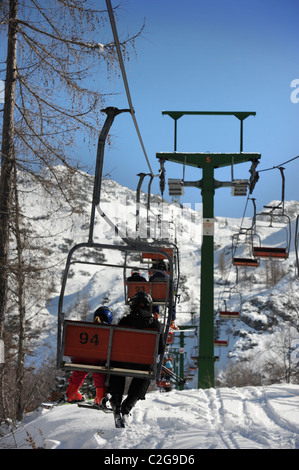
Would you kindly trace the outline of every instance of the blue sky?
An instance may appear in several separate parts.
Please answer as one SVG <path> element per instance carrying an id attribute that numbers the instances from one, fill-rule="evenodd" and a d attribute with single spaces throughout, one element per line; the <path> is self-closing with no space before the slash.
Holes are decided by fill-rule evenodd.
<path id="1" fill-rule="evenodd" d="M 173 130 L 174 122 L 169 116 L 162 116 L 162 110 L 207 111 L 256 111 L 256 116 L 247 118 L 244 122 L 244 151 L 262 153 L 261 162 L 258 169 L 270 168 L 299 155 L 299 104 L 296 92 L 298 85 L 291 87 L 292 80 L 299 79 L 299 34 L 298 29 L 299 3 L 295 0 L 184 0 L 124 0 L 116 20 L 120 39 L 139 29 L 145 17 L 145 31 L 136 44 L 137 57 L 126 63 L 126 71 L 137 121 L 153 172 L 157 175 L 159 166 L 155 153 L 163 151 L 173 151 Z M 203 152 L 229 152 L 239 151 L 239 122 L 235 117 L 185 116 L 178 121 L 178 151 Z M 149 171 L 131 118 L 126 113 L 117 117 L 112 129 L 112 146 L 106 151 L 104 172 L 111 172 L 111 178 L 135 190 L 138 180 L 137 173 Z M 258 209 L 272 200 L 279 200 L 281 195 L 281 179 L 278 169 L 262 173 L 253 195 L 256 199 Z M 242 217 L 246 201 L 245 197 L 232 197 L 230 188 L 220 188 L 215 193 L 215 216 Z M 286 200 L 299 200 L 298 170 L 299 159 L 285 166 L 286 186 Z M 108 104 L 122 108 L 128 107 L 123 82 L 115 77 L 108 84 L 108 91 L 119 94 L 108 100 Z M 180 199 L 183 204 L 201 202 L 200 190 L 195 188 L 185 188 L 185 196 Z M 183 166 L 168 162 L 166 166 L 166 178 L 182 178 Z M 236 178 L 249 178 L 249 163 L 236 165 L 234 173 Z M 185 180 L 194 181 L 201 178 L 201 170 L 186 167 Z M 215 178 L 221 181 L 229 181 L 231 169 L 215 170 Z M 154 192 L 159 192 L 158 179 L 153 186 Z M 106 35 L 109 37 L 109 22 Z M 165 193 L 168 199 L 168 188 Z"/>
<path id="2" fill-rule="evenodd" d="M 173 120 L 167 116 L 162 116 L 162 110 L 191 111 L 255 111 L 257 116 L 247 118 L 244 122 L 244 151 L 262 153 L 261 162 L 258 169 L 270 168 L 299 155 L 299 32 L 298 28 L 299 0 L 111 0 L 113 6 L 121 4 L 116 18 L 118 33 L 121 40 L 138 31 L 145 20 L 145 27 L 142 37 L 136 41 L 137 57 L 131 56 L 130 61 L 125 63 L 128 80 L 136 117 L 153 172 L 157 175 L 159 168 L 156 152 L 173 151 Z M 203 152 L 239 152 L 239 122 L 235 117 L 185 116 L 178 121 L 178 151 Z M 135 190 L 138 182 L 137 173 L 149 171 L 130 115 L 122 114 L 116 118 L 111 131 L 112 142 L 105 155 L 104 173 L 111 173 L 111 178 Z M 272 200 L 281 198 L 281 183 L 279 171 L 273 170 L 261 173 L 253 195 L 256 199 L 258 209 Z M 229 187 L 215 190 L 215 216 L 242 217 L 246 201 L 245 197 L 232 197 Z M 114 75 L 108 81 L 100 70 L 98 77 L 93 77 L 105 92 L 115 94 L 107 98 L 107 105 L 127 109 L 128 104 L 122 79 Z M 299 200 L 298 177 L 299 159 L 285 166 L 287 200 Z M 79 150 L 82 162 L 94 169 L 97 141 L 91 149 L 84 144 Z M 200 190 L 195 188 L 185 188 L 185 195 L 180 202 L 194 204 L 202 201 Z M 168 162 L 166 166 L 166 178 L 182 178 L 183 166 Z M 236 178 L 249 178 L 249 164 L 236 165 L 234 173 Z M 188 182 L 201 179 L 201 170 L 186 167 L 185 178 Z M 105 30 L 99 32 L 99 43 L 114 40 L 108 20 Z M 227 182 L 230 178 L 230 168 L 215 171 L 215 179 Z M 105 0 L 93 0 L 98 8 L 106 9 Z M 154 178 L 153 191 L 159 193 L 158 179 Z M 169 201 L 167 188 L 164 195 Z"/>

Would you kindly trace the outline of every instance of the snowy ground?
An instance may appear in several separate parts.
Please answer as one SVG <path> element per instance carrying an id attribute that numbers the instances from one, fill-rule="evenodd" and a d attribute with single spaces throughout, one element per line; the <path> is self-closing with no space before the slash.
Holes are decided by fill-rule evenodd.
<path id="1" fill-rule="evenodd" d="M 0 449 L 43 447 L 47 449 L 104 449 L 112 451 L 116 449 L 149 449 L 153 452 L 158 449 L 177 449 L 181 452 L 186 449 L 299 449 L 299 385 L 280 384 L 265 387 L 221 388 L 215 389 L 174 391 L 167 393 L 153 392 L 148 394 L 146 400 L 138 402 L 132 412 L 129 423 L 125 429 L 115 429 L 113 416 L 97 410 L 88 410 L 72 405 L 59 406 L 48 410 L 42 409 L 36 411 L 25 419 L 18 429 L 0 439 Z"/>

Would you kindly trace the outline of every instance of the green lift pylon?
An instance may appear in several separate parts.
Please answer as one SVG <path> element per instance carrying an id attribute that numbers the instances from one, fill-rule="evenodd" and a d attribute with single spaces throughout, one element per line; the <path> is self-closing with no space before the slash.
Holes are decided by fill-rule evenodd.
<path id="1" fill-rule="evenodd" d="M 198 363 L 198 388 L 207 388 L 214 387 L 214 365 L 215 361 L 214 350 L 214 197 L 215 189 L 225 186 L 233 186 L 235 182 L 219 182 L 214 179 L 214 170 L 218 168 L 224 167 L 251 161 L 256 165 L 261 155 L 258 153 L 243 153 L 243 120 L 251 115 L 255 115 L 255 112 L 210 112 L 200 111 L 196 112 L 172 111 L 163 111 L 163 114 L 167 114 L 175 120 L 175 151 L 171 153 L 169 152 L 160 152 L 155 155 L 160 161 L 165 160 L 202 169 L 202 179 L 194 182 L 181 182 L 185 186 L 191 186 L 200 188 L 202 196 L 203 216 L 203 232 L 201 252 L 200 304 Z M 177 120 L 185 114 L 224 115 L 232 115 L 238 118 L 241 123 L 240 140 L 240 153 L 189 153 L 176 151 L 177 144 L 176 140 L 177 136 Z"/>

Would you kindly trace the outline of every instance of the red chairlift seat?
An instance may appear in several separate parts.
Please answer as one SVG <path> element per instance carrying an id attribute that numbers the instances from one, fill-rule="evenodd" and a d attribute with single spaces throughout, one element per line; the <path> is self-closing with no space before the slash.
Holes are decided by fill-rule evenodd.
<path id="1" fill-rule="evenodd" d="M 128 291 L 128 298 L 131 299 L 136 293 L 141 292 L 145 292 L 150 294 L 153 300 L 153 304 L 162 304 L 168 301 L 169 297 L 168 288 L 167 290 L 168 285 L 167 280 L 163 281 L 147 282 L 139 282 L 131 281 L 127 283 Z"/>
<path id="2" fill-rule="evenodd" d="M 287 248 L 267 247 L 255 246 L 257 247 L 253 247 L 253 254 L 255 257 L 262 258 L 274 258 L 287 259 L 288 257 L 288 253 Z"/>
<path id="3" fill-rule="evenodd" d="M 230 318 L 228 319 L 235 318 L 239 318 L 240 316 L 240 312 L 238 311 L 219 311 L 219 316 L 222 318 Z"/>
<path id="4" fill-rule="evenodd" d="M 142 258 L 145 259 L 149 259 L 153 261 L 156 261 L 165 260 L 166 258 L 163 254 L 159 253 L 155 253 L 143 252 L 142 254 Z M 167 253 L 168 253 L 171 258 L 173 257 L 173 248 L 167 248 L 161 247 L 161 251 L 162 250 Z"/>
<path id="5" fill-rule="evenodd" d="M 214 340 L 214 345 L 217 346 L 228 346 L 228 341 L 224 340 Z"/>
<path id="6" fill-rule="evenodd" d="M 156 379 L 156 360 L 158 352 L 158 348 L 160 332 L 155 329 L 149 329 L 141 330 L 129 328 L 124 326 L 96 324 L 85 322 L 66 320 L 64 326 L 62 348 L 62 356 L 73 358 L 78 362 L 72 362 L 62 361 L 61 368 L 65 370 L 84 370 L 90 372 L 96 372 L 115 375 L 122 375 L 152 379 Z M 95 364 L 99 360 L 99 365 Z"/>
<path id="7" fill-rule="evenodd" d="M 257 267 L 259 266 L 259 262 L 257 259 L 249 258 L 233 258 L 233 265 L 236 266 L 244 266 L 253 267 Z"/>

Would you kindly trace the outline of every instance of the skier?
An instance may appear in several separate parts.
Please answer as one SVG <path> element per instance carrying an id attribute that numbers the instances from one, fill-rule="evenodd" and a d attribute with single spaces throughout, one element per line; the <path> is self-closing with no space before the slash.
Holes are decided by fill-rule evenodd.
<path id="1" fill-rule="evenodd" d="M 168 392 L 172 390 L 172 379 L 170 374 L 164 369 L 162 369 L 161 379 L 160 386 L 162 383 L 165 392 Z M 167 357 L 169 358 L 165 358 L 164 361 L 164 366 L 171 372 L 169 373 L 173 372 L 173 368 L 172 357 L 170 356 Z"/>
<path id="2" fill-rule="evenodd" d="M 127 278 L 127 282 L 147 282 L 145 278 L 142 276 L 138 270 L 134 270 L 131 272 L 131 276 Z"/>
<path id="3" fill-rule="evenodd" d="M 165 261 L 161 260 L 157 265 L 157 267 L 153 266 L 153 268 L 157 269 L 159 271 L 156 271 L 150 276 L 149 281 L 156 281 L 167 280 L 168 275 L 166 271 L 167 271 L 167 267 Z"/>
<path id="4" fill-rule="evenodd" d="M 79 389 L 82 385 L 88 373 L 87 371 L 82 371 L 74 370 L 69 381 L 69 385 L 66 391 L 67 401 L 73 403 L 85 401 L 85 398 L 79 393 Z M 95 403 L 99 405 L 103 404 L 102 400 L 106 395 L 106 388 L 105 383 L 106 379 L 106 375 L 104 374 L 94 372 L 92 373 L 95 387 L 96 387 L 96 392 Z M 111 324 L 113 320 L 113 315 L 110 309 L 105 306 L 101 306 L 95 311 L 94 316 L 94 323 Z M 74 358 L 73 357 L 73 361 L 79 363 L 80 359 Z M 95 364 L 100 365 L 99 361 Z"/>
<path id="5" fill-rule="evenodd" d="M 151 380 L 144 378 L 133 378 L 129 387 L 127 396 L 123 402 L 122 401 L 125 387 L 126 377 L 122 376 L 112 376 L 110 377 L 109 392 L 111 394 L 110 403 L 115 414 L 128 415 L 131 410 L 138 400 L 145 399 L 145 396 Z M 150 328 L 155 328 L 161 331 L 161 325 L 159 321 L 154 318 L 152 311 L 152 297 L 147 293 L 143 292 L 139 292 L 131 299 L 130 313 L 119 321 L 119 325 L 125 325 L 130 327 L 139 329 Z M 158 353 L 160 354 L 164 349 L 164 347 L 162 335 L 160 335 Z M 134 368 L 135 365 L 130 364 L 130 368 Z"/>

